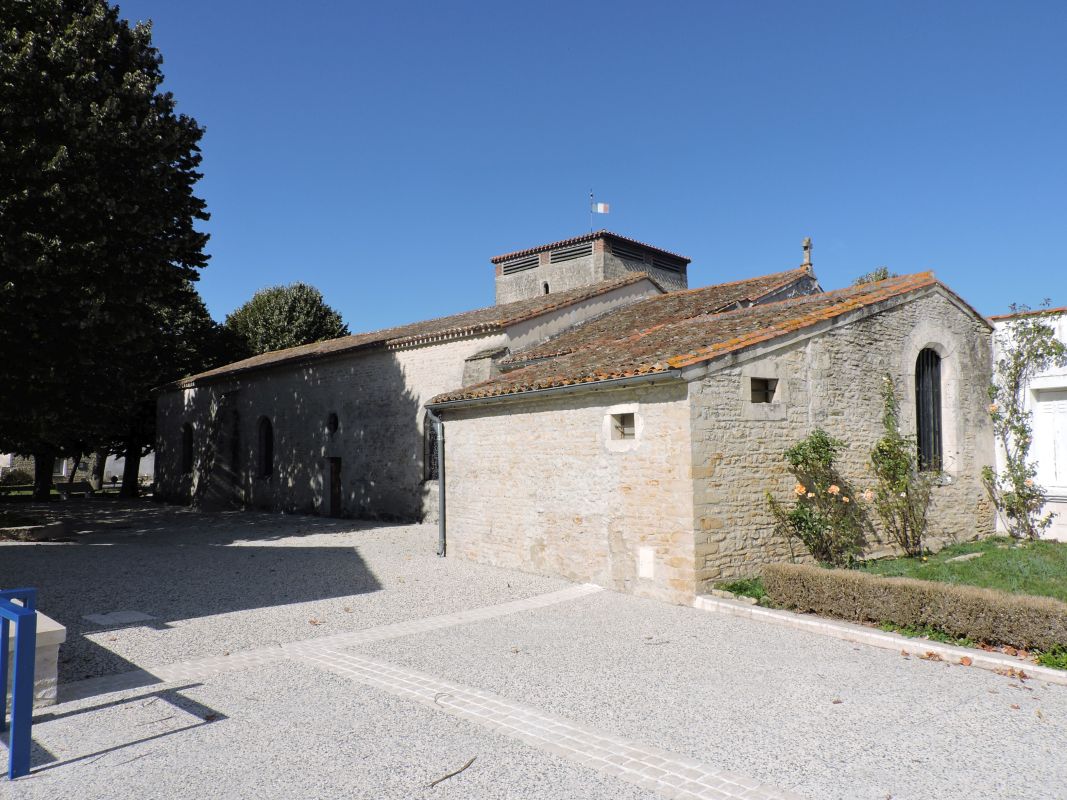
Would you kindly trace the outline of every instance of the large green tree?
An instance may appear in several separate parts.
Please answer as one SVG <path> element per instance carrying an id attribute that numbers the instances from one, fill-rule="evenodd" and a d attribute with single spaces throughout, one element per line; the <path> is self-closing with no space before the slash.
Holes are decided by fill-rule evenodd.
<path id="1" fill-rule="evenodd" d="M 149 355 L 125 371 L 130 390 L 121 394 L 122 406 L 106 449 L 124 457 L 124 470 L 121 492 L 123 497 L 136 497 L 139 490 L 139 461 L 154 446 L 156 430 L 156 398 L 154 390 L 171 381 L 233 360 L 235 347 L 232 335 L 212 319 L 192 284 L 187 284 L 171 304 L 153 307 L 156 318 L 152 327 L 156 334 L 156 341 Z"/>
<path id="2" fill-rule="evenodd" d="M 297 282 L 287 286 L 276 286 L 257 291 L 249 301 L 226 317 L 225 325 L 243 344 L 247 356 L 348 335 L 349 331 L 339 314 L 327 304 L 319 290 L 306 284 Z"/>
<path id="3" fill-rule="evenodd" d="M 194 119 L 176 113 L 172 95 L 161 91 L 161 56 L 152 45 L 150 24 L 129 25 L 105 0 L 0 0 L 0 450 L 34 454 L 37 465 L 35 494 L 46 498 L 51 486 L 51 460 L 60 453 L 86 452 L 111 440 L 127 424 L 132 392 L 145 392 L 143 364 L 159 357 L 162 309 L 176 309 L 190 300 L 189 284 L 206 264 L 206 234 L 196 229 L 197 222 L 208 219 L 203 201 L 194 195 L 202 130 Z"/>

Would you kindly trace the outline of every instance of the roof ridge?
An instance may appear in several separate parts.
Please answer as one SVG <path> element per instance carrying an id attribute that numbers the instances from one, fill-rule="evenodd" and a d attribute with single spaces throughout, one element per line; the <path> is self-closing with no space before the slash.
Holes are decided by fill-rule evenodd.
<path id="1" fill-rule="evenodd" d="M 809 274 L 815 275 L 810 269 L 800 267 L 794 269 L 727 282 L 651 296 L 637 302 L 642 303 L 668 302 L 684 296 L 693 296 L 700 293 L 776 278 L 780 275 L 782 279 L 764 288 L 762 292 L 750 294 L 741 299 L 748 300 L 771 293 Z M 587 343 L 583 347 L 560 350 L 537 356 L 533 360 L 558 357 L 610 340 L 620 340 L 620 338 L 606 334 Z M 554 340 L 566 336 L 572 329 L 560 332 L 547 340 L 526 348 L 529 353 L 545 347 Z M 721 310 L 708 311 L 704 310 L 678 320 L 693 319 L 710 314 L 729 313 Z M 523 362 L 515 357 L 521 355 L 522 350 L 502 360 L 507 364 L 519 364 Z M 582 325 L 601 319 L 619 308 L 593 319 L 583 321 Z M 663 322 L 648 328 L 640 329 L 651 331 L 671 323 Z M 625 335 L 621 340 L 631 340 L 640 330 Z M 739 301 L 732 299 L 726 306 Z"/>
<path id="2" fill-rule="evenodd" d="M 563 246 L 567 246 L 603 238 L 613 238 L 628 242 L 670 256 L 681 259 L 690 264 L 691 259 L 686 256 L 628 237 L 618 234 L 606 229 L 602 229 L 561 240 L 498 255 L 490 258 L 490 263 L 497 264 L 503 261 L 549 250 Z"/>

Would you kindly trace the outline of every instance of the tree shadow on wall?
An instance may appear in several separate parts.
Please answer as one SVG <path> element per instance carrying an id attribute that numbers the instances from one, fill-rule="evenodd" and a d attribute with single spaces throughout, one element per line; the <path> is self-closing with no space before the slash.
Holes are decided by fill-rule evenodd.
<path id="1" fill-rule="evenodd" d="M 423 402 L 413 384 L 425 382 L 428 364 L 407 374 L 396 351 L 377 348 L 345 356 L 254 373 L 186 392 L 180 419 L 161 420 L 157 465 L 164 486 L 183 486 L 177 495 L 190 498 L 195 506 L 206 511 L 242 507 L 332 516 L 406 520 L 421 519 L 424 482 Z M 181 476 L 181 428 L 186 422 L 193 427 L 193 469 Z M 419 365 L 418 351 L 431 348 L 412 348 L 405 359 Z"/>

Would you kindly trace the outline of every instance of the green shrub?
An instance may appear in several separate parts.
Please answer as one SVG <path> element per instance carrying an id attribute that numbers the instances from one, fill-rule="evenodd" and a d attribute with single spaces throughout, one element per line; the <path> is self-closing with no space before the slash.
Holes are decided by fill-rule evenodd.
<path id="1" fill-rule="evenodd" d="M 19 485 L 32 484 L 34 480 L 33 476 L 24 470 L 18 468 L 14 468 L 5 472 L 0 478 L 0 485 Z"/>
<path id="2" fill-rule="evenodd" d="M 883 380 L 883 435 L 871 451 L 870 462 L 877 484 L 872 497 L 874 507 L 888 536 L 910 556 L 922 555 L 934 473 L 920 471 L 915 438 L 904 435 L 900 430 L 899 407 L 891 377 L 887 374 Z"/>
<path id="3" fill-rule="evenodd" d="M 852 570 L 830 570 L 807 565 L 772 564 L 764 567 L 761 575 L 764 588 L 771 601 L 778 606 L 861 622 L 888 623 L 914 629 L 934 628 L 954 637 L 993 644 L 1048 651 L 1067 646 L 1067 604 L 1051 598 L 1012 594 L 970 586 L 938 583 L 905 578 L 886 578 Z"/>
<path id="4" fill-rule="evenodd" d="M 1037 657 L 1038 663 L 1044 666 L 1067 670 L 1067 646 L 1058 646 L 1047 651 L 1039 653 Z"/>
<path id="5" fill-rule="evenodd" d="M 850 487 L 837 470 L 834 462 L 838 452 L 845 447 L 845 443 L 831 437 L 823 430 L 817 429 L 785 452 L 784 457 L 797 481 L 794 490 L 795 500 L 791 508 L 777 501 L 770 493 L 766 494 L 768 505 L 776 521 L 776 531 L 787 538 L 800 540 L 817 561 L 835 566 L 852 565 L 863 548 L 866 523 Z"/>
<path id="6" fill-rule="evenodd" d="M 761 579 L 757 577 L 755 578 L 744 578 L 719 584 L 718 587 L 735 595 L 750 597 L 760 601 L 766 598 L 766 593 L 762 585 Z"/>

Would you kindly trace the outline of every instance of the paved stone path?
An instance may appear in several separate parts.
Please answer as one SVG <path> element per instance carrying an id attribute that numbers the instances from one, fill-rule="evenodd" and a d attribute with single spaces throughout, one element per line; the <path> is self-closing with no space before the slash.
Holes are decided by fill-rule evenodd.
<path id="1" fill-rule="evenodd" d="M 465 719 L 593 769 L 677 800 L 800 800 L 799 796 L 713 767 L 695 760 L 639 743 L 604 734 L 566 719 L 506 699 L 491 693 L 440 680 L 427 674 L 309 643 L 291 648 L 293 654 L 321 667 L 384 691 Z"/>
<path id="2" fill-rule="evenodd" d="M 603 591 L 601 587 L 585 584 L 514 601 L 440 615 L 373 627 L 303 642 L 289 643 L 177 663 L 164 666 L 93 678 L 59 686 L 59 702 L 66 702 L 105 693 L 155 684 L 202 680 L 217 674 L 270 664 L 304 651 L 312 642 L 321 647 L 352 647 L 399 637 L 432 631 L 463 624 L 481 621 L 520 612 L 543 608 Z"/>
<path id="3" fill-rule="evenodd" d="M 430 675 L 340 650 L 546 607 L 603 591 L 595 585 L 580 585 L 515 601 L 308 640 L 81 681 L 60 688 L 61 702 L 148 685 L 208 679 L 216 675 L 294 658 L 390 694 L 466 720 L 589 768 L 677 800 L 800 800 L 798 796 L 675 753 L 616 737 L 485 691 L 438 679 Z"/>

